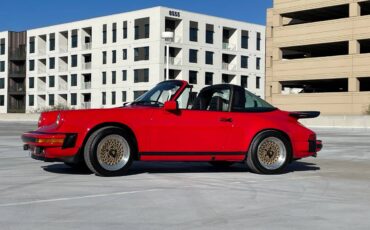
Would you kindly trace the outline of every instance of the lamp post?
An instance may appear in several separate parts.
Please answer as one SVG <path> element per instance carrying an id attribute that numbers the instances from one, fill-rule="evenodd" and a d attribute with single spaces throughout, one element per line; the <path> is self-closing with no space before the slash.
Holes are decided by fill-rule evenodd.
<path id="1" fill-rule="evenodd" d="M 166 47 L 166 73 L 165 77 L 164 81 L 165 80 L 169 79 L 169 46 L 172 41 L 173 41 L 174 37 L 174 33 L 172 32 L 163 32 L 162 34 L 162 38 L 165 39 Z"/>

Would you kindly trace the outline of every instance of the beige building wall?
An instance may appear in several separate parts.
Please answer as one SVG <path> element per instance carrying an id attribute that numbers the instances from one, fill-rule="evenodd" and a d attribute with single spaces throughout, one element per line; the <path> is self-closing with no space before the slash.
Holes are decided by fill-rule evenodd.
<path id="1" fill-rule="evenodd" d="M 365 114 L 370 104 L 369 80 L 370 76 L 370 52 L 362 51 L 361 47 L 370 46 L 370 17 L 365 9 L 370 1 L 354 0 L 274 0 L 274 5 L 272 9 L 268 9 L 267 14 L 266 43 L 266 99 L 274 105 L 285 110 L 318 110 L 327 115 L 358 115 Z M 324 51 L 321 56 L 287 59 L 283 55 L 283 50 L 289 47 L 304 47 L 337 42 L 348 44 L 345 48 L 347 53 L 327 57 Z M 290 83 L 301 81 L 327 80 L 321 84 L 323 88 L 328 87 L 332 79 L 340 79 L 345 79 L 347 86 L 344 91 L 332 92 L 321 92 L 317 93 L 307 92 L 292 93 L 284 87 L 286 82 Z M 320 10 L 324 8 L 322 14 L 329 14 L 332 6 L 340 6 L 349 11 L 347 16 L 342 18 L 310 22 L 298 24 L 292 23 L 292 19 L 284 16 L 303 13 L 309 14 L 309 10 Z M 331 53 L 337 47 L 327 47 Z"/>

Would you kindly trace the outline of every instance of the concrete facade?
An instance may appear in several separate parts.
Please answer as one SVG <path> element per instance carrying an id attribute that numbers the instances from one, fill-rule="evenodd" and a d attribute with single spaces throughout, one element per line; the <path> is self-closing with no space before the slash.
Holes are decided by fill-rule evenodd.
<path id="1" fill-rule="evenodd" d="M 197 92 L 208 84 L 230 83 L 244 86 L 257 95 L 264 97 L 265 66 L 265 27 L 253 24 L 162 7 L 156 7 L 147 9 L 35 29 L 27 30 L 27 91 L 26 112 L 34 112 L 47 107 L 59 105 L 77 108 L 96 108 L 115 107 L 132 100 L 165 78 L 166 59 L 165 52 L 166 41 L 160 37 L 163 31 L 172 31 L 175 35 L 174 39 L 170 44 L 170 79 L 181 79 L 191 81 L 194 86 L 193 91 Z M 247 57 L 247 66 L 242 67 L 242 56 Z M 212 59 L 212 63 L 206 64 L 206 59 Z M 242 46 L 242 34 L 245 41 Z M 211 81 L 206 82 L 206 78 Z"/>
<path id="2" fill-rule="evenodd" d="M 365 114 L 370 104 L 370 48 L 370 1 L 356 0 L 336 0 L 332 1 L 320 0 L 274 0 L 274 7 L 267 12 L 266 49 L 266 98 L 273 104 L 283 109 L 290 110 L 320 110 L 323 114 L 332 115 L 358 115 Z"/>

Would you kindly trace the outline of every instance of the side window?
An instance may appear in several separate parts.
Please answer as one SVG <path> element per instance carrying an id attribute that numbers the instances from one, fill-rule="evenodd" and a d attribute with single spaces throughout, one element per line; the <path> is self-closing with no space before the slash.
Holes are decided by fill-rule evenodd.
<path id="1" fill-rule="evenodd" d="M 223 112 L 229 111 L 230 101 L 230 89 L 226 88 L 214 88 L 204 91 L 202 91 L 194 101 L 192 109 L 195 110 L 219 111 L 225 111 Z"/>

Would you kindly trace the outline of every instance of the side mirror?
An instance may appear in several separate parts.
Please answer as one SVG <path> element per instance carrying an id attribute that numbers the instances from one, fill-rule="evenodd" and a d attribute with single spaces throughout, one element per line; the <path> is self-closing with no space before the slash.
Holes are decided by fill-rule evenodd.
<path id="1" fill-rule="evenodd" d="M 177 101 L 166 101 L 164 104 L 164 110 L 169 111 L 174 111 L 178 110 L 178 106 Z"/>

